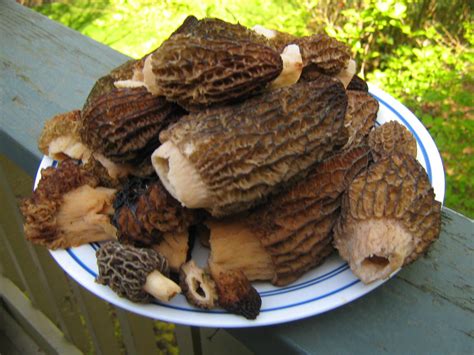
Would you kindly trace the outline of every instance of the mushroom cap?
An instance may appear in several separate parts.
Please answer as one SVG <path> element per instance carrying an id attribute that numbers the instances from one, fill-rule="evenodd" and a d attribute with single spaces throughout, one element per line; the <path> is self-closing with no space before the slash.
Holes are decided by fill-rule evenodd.
<path id="1" fill-rule="evenodd" d="M 313 167 L 307 177 L 288 189 L 273 197 L 265 204 L 259 207 L 251 214 L 249 222 L 251 229 L 267 252 L 271 255 L 275 268 L 275 275 L 272 281 L 275 285 L 285 285 L 295 280 L 305 272 L 321 263 L 332 251 L 332 229 L 338 218 L 342 194 L 357 174 L 368 166 L 370 159 L 370 152 L 367 145 L 340 152 Z"/>
<path id="2" fill-rule="evenodd" d="M 440 203 L 434 199 L 434 193 L 425 170 L 414 157 L 401 153 L 394 153 L 383 157 L 355 178 L 343 197 L 341 216 L 334 230 L 335 245 L 343 259 L 349 262 L 352 270 L 363 282 L 368 283 L 389 277 L 396 270 L 419 257 L 440 234 Z"/>
<path id="3" fill-rule="evenodd" d="M 343 120 L 346 111 L 347 99 L 344 88 L 338 80 L 325 76 L 321 80 L 305 83 L 300 83 L 274 90 L 232 106 L 211 109 L 186 116 L 160 134 L 160 139 L 163 144 L 153 154 L 155 167 L 166 188 L 173 194 L 169 186 L 174 186 L 174 196 L 189 208 L 205 208 L 214 216 L 219 217 L 242 211 L 259 203 L 265 198 L 297 179 L 313 164 L 326 158 L 338 147 L 345 144 L 347 137 L 344 133 Z M 193 193 L 200 200 L 187 202 L 180 197 L 178 190 L 187 198 Z M 173 159 L 179 157 L 180 167 L 186 166 L 187 170 L 173 168 Z M 193 185 L 185 178 L 194 176 L 198 178 Z"/>
<path id="4" fill-rule="evenodd" d="M 230 271 L 212 271 L 212 276 L 215 283 L 218 295 L 218 301 L 220 306 L 230 312 L 236 314 L 241 315 L 248 319 L 255 319 L 260 312 L 261 304 L 261 298 L 258 292 L 251 284 L 243 272 L 239 270 L 232 270 Z"/>
<path id="5" fill-rule="evenodd" d="M 359 91 L 347 90 L 348 102 L 348 106 L 344 120 L 344 125 L 348 131 L 349 138 L 344 148 L 346 149 L 351 146 L 356 146 L 367 143 L 367 137 L 374 126 L 379 108 L 379 104 L 377 100 L 368 93 L 363 91 Z"/>
<path id="6" fill-rule="evenodd" d="M 83 141 L 93 150 L 102 154 L 111 160 L 118 163 L 131 163 L 136 165 L 149 158 L 151 152 L 159 146 L 159 140 L 158 136 L 161 130 L 179 118 L 183 112 L 178 106 L 167 101 L 162 97 L 154 97 L 143 87 L 131 88 L 111 89 L 113 90 L 97 97 L 82 113 L 82 121 L 81 136 Z"/>
<path id="7" fill-rule="evenodd" d="M 372 151 L 372 154 L 375 161 L 379 160 L 381 157 L 389 155 L 395 152 L 400 152 L 416 158 L 417 152 L 417 145 L 416 140 L 412 133 L 403 125 L 395 121 L 389 121 L 374 129 L 369 135 L 368 143 Z"/>
<path id="8" fill-rule="evenodd" d="M 121 297 L 124 297 L 134 302 L 145 303 L 151 302 L 154 298 L 148 293 L 143 290 L 147 277 L 151 272 L 156 270 L 165 276 L 169 276 L 169 272 L 167 260 L 158 253 L 152 249 L 144 248 L 137 248 L 132 246 L 120 244 L 119 242 L 114 241 L 105 243 L 97 250 L 96 254 L 99 273 L 96 282 L 108 286 Z"/>
<path id="9" fill-rule="evenodd" d="M 323 33 L 322 33 L 309 36 L 300 37 L 291 42 L 297 44 L 300 48 L 304 67 L 302 77 L 306 78 L 311 72 L 315 71 L 323 73 L 327 75 L 335 75 L 345 68 L 346 68 L 351 57 L 349 47 L 333 38 Z"/>
<path id="10" fill-rule="evenodd" d="M 154 94 L 165 96 L 170 102 L 176 102 L 190 112 L 217 104 L 221 105 L 239 100 L 259 91 L 280 74 L 283 65 L 279 54 L 268 46 L 237 37 L 216 37 L 190 33 L 184 34 L 179 33 L 172 36 L 161 45 L 147 60 L 144 71 L 145 81 L 149 90 Z M 221 32 L 226 34 L 227 28 Z"/>
<path id="11" fill-rule="evenodd" d="M 84 185 L 88 185 L 95 188 L 98 184 L 98 179 L 73 160 L 69 159 L 60 163 L 57 168 L 49 167 L 41 171 L 42 178 L 32 196 L 22 201 L 20 209 L 25 219 L 24 228 L 26 239 L 38 244 L 43 245 L 51 249 L 55 249 L 59 247 L 67 246 L 68 241 L 67 237 L 60 229 L 58 224 L 57 215 L 63 202 L 64 195 Z"/>
<path id="12" fill-rule="evenodd" d="M 59 114 L 48 120 L 45 124 L 40 135 L 38 142 L 38 148 L 43 154 L 57 160 L 64 160 L 70 158 L 82 160 L 88 160 L 91 154 L 90 149 L 82 142 L 80 134 L 81 122 L 81 114 L 80 110 L 75 110 L 68 112 Z"/>
<path id="13" fill-rule="evenodd" d="M 197 215 L 194 211 L 187 209 L 182 206 L 168 193 L 159 180 L 155 178 L 131 178 L 123 185 L 121 190 L 117 192 L 114 204 L 115 213 L 112 221 L 118 231 L 118 237 L 122 242 L 134 244 L 142 246 L 148 246 L 159 242 L 164 233 L 168 232 L 179 233 L 186 232 L 188 227 L 197 220 Z"/>

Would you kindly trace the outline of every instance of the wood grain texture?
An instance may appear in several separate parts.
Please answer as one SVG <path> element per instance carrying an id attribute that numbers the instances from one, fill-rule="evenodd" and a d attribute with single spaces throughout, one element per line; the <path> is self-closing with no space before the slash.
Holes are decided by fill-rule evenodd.
<path id="1" fill-rule="evenodd" d="M 82 107 L 87 96 L 95 81 L 114 67 L 124 62 L 129 58 L 115 51 L 24 7 L 12 1 L 0 0 L 0 152 L 17 162 L 30 174 L 34 174 L 42 156 L 37 147 L 37 139 L 46 120 L 59 113 Z"/>

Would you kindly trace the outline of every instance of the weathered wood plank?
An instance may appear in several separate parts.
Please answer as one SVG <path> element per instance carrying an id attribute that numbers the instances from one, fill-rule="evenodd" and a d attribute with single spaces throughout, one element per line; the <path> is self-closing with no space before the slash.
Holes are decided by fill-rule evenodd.
<path id="1" fill-rule="evenodd" d="M 117 314 L 120 324 L 123 338 L 128 354 L 134 354 L 149 355 L 159 353 L 156 342 L 154 330 L 153 331 L 154 321 L 148 318 L 117 308 L 116 309 Z"/>
<path id="2" fill-rule="evenodd" d="M 71 285 L 74 291 L 75 297 L 79 305 L 84 318 L 85 324 L 89 331 L 92 341 L 95 353 L 99 355 L 104 354 L 118 354 L 123 353 L 123 346 L 120 340 L 120 334 L 115 334 L 115 327 L 111 312 L 111 308 L 108 303 L 98 298 L 74 282 L 72 280 Z"/>
<path id="3" fill-rule="evenodd" d="M 43 313 L 33 306 L 29 299 L 9 280 L 0 275 L 0 302 L 3 302 L 3 306 L 6 310 L 25 331 L 32 337 L 42 350 L 49 354 L 65 354 L 78 355 L 82 353 L 73 345 L 66 340 L 63 334 Z"/>
<path id="4" fill-rule="evenodd" d="M 0 129 L 0 153 L 5 154 L 18 163 L 32 176 L 42 156 L 35 145 L 45 120 L 58 113 L 81 107 L 94 82 L 112 68 L 127 60 L 127 57 L 80 34 L 59 24 L 12 1 L 2 0 L 0 7 L 0 78 L 1 82 Z"/>

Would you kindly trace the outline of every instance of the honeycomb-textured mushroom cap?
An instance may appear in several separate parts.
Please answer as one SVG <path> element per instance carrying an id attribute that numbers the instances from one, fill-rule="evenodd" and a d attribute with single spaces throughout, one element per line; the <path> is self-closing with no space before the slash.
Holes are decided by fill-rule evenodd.
<path id="1" fill-rule="evenodd" d="M 154 244 L 159 243 L 164 233 L 183 233 L 187 232 L 187 228 L 197 220 L 197 215 L 195 211 L 189 210 L 183 207 L 168 193 L 159 180 L 155 178 L 149 179 L 145 179 L 133 178 L 129 179 L 117 193 L 114 203 L 115 214 L 112 220 L 118 231 L 118 237 L 121 242 L 144 246 L 148 246 Z"/>
<path id="2" fill-rule="evenodd" d="M 279 54 L 268 46 L 236 38 L 224 38 L 202 37 L 191 34 L 177 34 L 172 36 L 167 40 L 153 53 L 146 60 L 144 71 L 145 82 L 149 91 L 155 95 L 161 95 L 191 111 L 217 104 L 221 105 L 242 99 L 262 89 L 281 73 L 283 65 Z"/>
<path id="3" fill-rule="evenodd" d="M 250 220 L 251 229 L 267 252 L 271 255 L 275 268 L 275 275 L 271 282 L 277 285 L 284 285 L 295 280 L 305 272 L 321 263 L 332 251 L 332 229 L 338 218 L 341 199 L 342 194 L 355 176 L 368 166 L 370 158 L 368 146 L 362 146 L 347 151 L 341 152 L 316 165 L 307 177 L 287 190 L 272 198 L 265 204 L 256 209 L 251 215 Z"/>
<path id="4" fill-rule="evenodd" d="M 363 91 L 359 91 L 347 90 L 348 102 L 348 106 L 344 120 L 344 125 L 348 131 L 349 138 L 344 148 L 366 144 L 368 135 L 375 125 L 377 115 L 379 108 L 379 104 L 377 100 L 369 94 Z"/>
<path id="5" fill-rule="evenodd" d="M 135 247 L 121 244 L 118 242 L 109 242 L 104 244 L 97 250 L 96 254 L 99 273 L 96 282 L 108 286 L 121 297 L 124 297 L 134 302 L 143 303 L 150 303 L 154 297 L 144 290 L 148 275 L 157 270 L 165 276 L 169 275 L 168 263 L 166 259 L 152 249 Z"/>
<path id="6" fill-rule="evenodd" d="M 390 121 L 374 129 L 369 135 L 368 141 L 372 151 L 373 157 L 375 161 L 379 160 L 381 157 L 389 155 L 395 152 L 399 152 L 404 153 L 416 158 L 417 152 L 417 145 L 416 140 L 412 133 L 403 125 L 395 121 Z"/>
<path id="7" fill-rule="evenodd" d="M 108 189 L 98 186 L 98 179 L 72 160 L 65 160 L 59 164 L 58 168 L 49 167 L 41 171 L 42 178 L 31 197 L 22 201 L 20 208 L 25 219 L 24 228 L 26 238 L 34 243 L 43 245 L 50 249 L 64 248 L 77 246 L 82 244 L 115 238 L 115 228 L 110 224 L 109 217 L 113 214 L 112 203 L 115 193 L 115 189 Z"/>
<path id="8" fill-rule="evenodd" d="M 370 150 L 366 145 L 340 152 L 313 167 L 305 178 L 292 186 L 269 198 L 266 203 L 246 213 L 218 220 L 207 220 L 206 224 L 210 230 L 210 244 L 211 254 L 208 262 L 211 270 L 223 270 L 228 271 L 237 269 L 243 272 L 249 280 L 269 280 L 275 285 L 282 286 L 294 281 L 305 272 L 321 263 L 333 250 L 332 243 L 332 229 L 339 215 L 341 196 L 354 177 L 368 166 L 370 159 Z"/>
<path id="9" fill-rule="evenodd" d="M 114 162 L 139 164 L 145 159 L 149 158 L 150 153 L 159 146 L 159 136 L 160 131 L 179 118 L 184 112 L 176 105 L 166 101 L 163 97 L 155 97 L 148 93 L 145 87 L 114 89 L 107 93 L 96 98 L 82 113 L 82 121 L 81 136 L 83 141 L 95 151 L 99 152 Z"/>
<path id="10" fill-rule="evenodd" d="M 313 70 L 315 70 L 328 75 L 335 75 L 348 66 L 350 58 L 350 49 L 346 45 L 327 35 L 322 33 L 310 36 L 306 36 L 298 38 L 294 41 L 300 48 L 303 60 L 304 69 L 303 72 L 303 77 Z"/>
<path id="11" fill-rule="evenodd" d="M 145 58 L 138 60 L 132 59 L 127 61 L 121 65 L 115 68 L 110 72 L 98 79 L 92 88 L 83 106 L 83 111 L 87 110 L 92 103 L 97 99 L 102 96 L 107 94 L 112 91 L 116 89 L 115 83 L 118 81 L 131 80 L 135 77 L 133 76 L 136 75 L 142 71 L 144 63 Z"/>
<path id="12" fill-rule="evenodd" d="M 343 199 L 341 216 L 336 226 L 334 235 L 335 245 L 343 259 L 348 261 L 353 272 L 365 283 L 387 278 L 394 272 L 403 266 L 413 261 L 426 251 L 431 243 L 438 238 L 440 231 L 440 212 L 441 204 L 436 200 L 426 172 L 417 160 L 409 155 L 397 153 L 382 158 L 354 180 L 345 194 Z"/>
<path id="13" fill-rule="evenodd" d="M 90 157 L 92 152 L 90 150 L 82 141 L 80 136 L 81 120 L 81 110 L 74 110 L 69 112 L 59 114 L 47 121 L 45 123 L 38 141 L 38 148 L 43 154 L 57 160 L 64 160 L 69 158 L 87 161 Z"/>
<path id="14" fill-rule="evenodd" d="M 219 305 L 223 308 L 232 313 L 243 316 L 248 319 L 256 319 L 256 318 L 260 312 L 261 304 L 261 298 L 258 292 L 251 284 L 242 271 L 238 270 L 234 270 L 230 271 L 212 271 L 212 277 L 216 285 Z"/>
<path id="15" fill-rule="evenodd" d="M 152 154 L 152 160 L 160 179 L 169 192 L 184 205 L 190 208 L 206 208 L 213 216 L 223 216 L 245 210 L 261 202 L 263 198 L 278 191 L 280 187 L 291 182 L 316 162 L 321 161 L 346 142 L 343 126 L 343 118 L 346 112 L 347 98 L 344 88 L 338 80 L 326 76 L 319 81 L 298 84 L 274 90 L 232 106 L 190 114 L 160 134 L 161 146 Z"/>

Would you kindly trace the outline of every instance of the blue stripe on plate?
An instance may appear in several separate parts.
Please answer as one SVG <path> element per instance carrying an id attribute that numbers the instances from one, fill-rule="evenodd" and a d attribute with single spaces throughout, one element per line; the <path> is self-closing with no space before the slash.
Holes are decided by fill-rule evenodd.
<path id="1" fill-rule="evenodd" d="M 349 266 L 345 263 L 330 272 L 308 281 L 276 290 L 266 291 L 261 293 L 262 297 L 277 295 L 279 295 L 312 286 L 315 284 L 328 280 L 347 270 Z M 412 133 L 415 137 L 420 147 L 426 163 L 427 172 L 430 182 L 432 181 L 431 170 L 431 166 L 426 149 L 418 135 L 413 128 L 402 115 L 386 102 L 382 99 L 372 93 L 371 93 L 376 99 L 394 113 Z M 270 312 L 295 307 L 320 300 L 334 295 L 347 289 L 360 282 L 361 281 L 357 279 L 341 287 L 325 294 L 303 301 L 282 306 L 265 309 L 262 309 L 261 312 Z M 226 314 L 228 312 L 213 310 L 213 311 L 194 308 L 188 308 L 157 302 L 152 302 L 163 307 L 184 311 L 199 313 Z M 68 253 L 75 262 L 96 279 L 97 274 L 83 263 L 79 257 L 70 249 L 66 249 Z M 95 242 L 94 245 L 90 244 L 93 250 L 97 250 L 98 246 Z M 57 166 L 57 161 L 53 162 L 53 166 Z"/>

